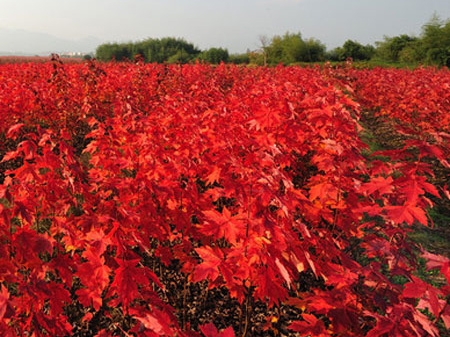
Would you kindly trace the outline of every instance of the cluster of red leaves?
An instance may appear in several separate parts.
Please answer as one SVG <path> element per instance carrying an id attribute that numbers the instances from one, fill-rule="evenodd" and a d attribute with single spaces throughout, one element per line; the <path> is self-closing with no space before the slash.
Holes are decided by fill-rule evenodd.
<path id="1" fill-rule="evenodd" d="M 121 63 L 64 65 L 56 62 L 43 64 L 3 65 L 0 74 L 0 131 L 16 144 L 15 149 L 4 154 L 1 162 L 15 161 L 17 167 L 6 172 L 0 191 L 0 330 L 4 336 L 31 335 L 70 335 L 73 328 L 65 314 L 67 306 L 76 304 L 86 325 L 99 312 L 110 317 L 115 309 L 130 318 L 130 325 L 97 331 L 97 336 L 110 336 L 116 328 L 126 335 L 149 336 L 234 336 L 231 327 L 219 332 L 213 324 L 201 325 L 198 333 L 179 326 L 174 309 L 163 300 L 164 286 L 147 262 L 149 258 L 158 258 L 166 265 L 178 260 L 189 282 L 208 281 L 209 289 L 224 287 L 241 303 L 249 296 L 275 306 L 288 303 L 303 312 L 288 328 L 304 335 L 323 336 L 438 336 L 436 324 L 440 319 L 450 328 L 450 263 L 445 257 L 424 253 L 428 268 L 439 270 L 445 282 L 437 288 L 414 276 L 418 260 L 406 235 L 414 223 L 428 224 L 426 209 L 433 205 L 427 195 L 441 196 L 439 190 L 426 180 L 433 171 L 423 159 L 430 156 L 444 163 L 449 154 L 447 129 L 427 129 L 428 133 L 441 135 L 432 141 L 421 137 L 408 144 L 418 151 L 399 150 L 384 154 L 392 160 L 384 161 L 361 154 L 366 147 L 359 137 L 359 104 L 352 89 L 329 69 L 304 69 L 292 67 L 264 68 L 196 65 L 174 66 Z M 88 143 L 80 154 L 74 143 L 78 125 L 83 124 L 89 128 Z M 371 83 L 377 72 L 351 72 L 362 83 Z M 309 271 L 320 283 L 302 285 L 300 275 Z M 405 83 L 413 73 L 392 73 Z M 420 109 L 422 120 L 429 122 L 430 113 Z M 397 114 L 406 126 L 412 122 Z"/>
<path id="2" fill-rule="evenodd" d="M 379 68 L 370 70 L 359 70 L 349 76 L 353 76 L 353 85 L 358 93 L 358 100 L 365 108 L 377 110 L 379 115 L 387 115 L 398 124 L 403 126 L 413 134 L 434 136 L 438 138 L 440 132 L 450 132 L 450 117 L 448 112 L 450 107 L 450 85 L 448 81 L 450 74 L 448 69 L 420 68 L 414 70 Z"/>

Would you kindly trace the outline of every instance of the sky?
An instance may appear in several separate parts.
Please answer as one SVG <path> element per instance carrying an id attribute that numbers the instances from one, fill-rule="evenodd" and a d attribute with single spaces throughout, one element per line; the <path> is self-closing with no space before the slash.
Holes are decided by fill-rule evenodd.
<path id="1" fill-rule="evenodd" d="M 239 53 L 259 48 L 261 36 L 271 37 L 289 32 L 294 33 L 300 32 L 303 38 L 315 38 L 325 44 L 328 50 L 341 46 L 349 39 L 365 44 L 373 44 L 377 41 L 382 41 L 384 36 L 393 36 L 404 34 L 419 36 L 423 25 L 436 13 L 443 20 L 450 19 L 450 0 L 235 0 L 0 0 L 0 51 L 12 52 L 31 48 L 33 41 L 38 44 L 38 39 L 32 35 L 18 39 L 13 43 L 15 32 L 19 31 L 40 34 L 57 38 L 55 44 L 64 40 L 79 41 L 85 39 L 99 43 L 139 41 L 148 38 L 174 37 L 186 39 L 202 50 L 212 47 L 226 47 L 230 53 Z"/>

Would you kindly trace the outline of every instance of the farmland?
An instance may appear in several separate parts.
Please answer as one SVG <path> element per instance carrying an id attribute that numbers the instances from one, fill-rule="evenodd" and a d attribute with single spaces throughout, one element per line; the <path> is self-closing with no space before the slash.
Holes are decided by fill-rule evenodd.
<path id="1" fill-rule="evenodd" d="M 350 65 L 339 67 L 243 67 L 228 65 L 173 65 L 92 61 L 68 65 L 56 59 L 46 63 L 0 64 L 0 330 L 3 336 L 351 336 L 439 336 L 450 327 L 450 264 L 448 256 L 421 248 L 409 236 L 417 226 L 433 227 L 432 210 L 450 209 L 449 175 L 450 141 L 450 71 L 424 67 L 413 70 L 355 69 Z"/>

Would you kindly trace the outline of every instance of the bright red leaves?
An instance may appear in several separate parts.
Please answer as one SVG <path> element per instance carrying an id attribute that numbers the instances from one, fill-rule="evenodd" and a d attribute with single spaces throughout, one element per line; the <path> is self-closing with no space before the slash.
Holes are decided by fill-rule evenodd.
<path id="1" fill-rule="evenodd" d="M 288 328 L 303 335 L 400 336 L 403 330 L 414 336 L 437 335 L 436 320 L 449 327 L 449 264 L 446 258 L 425 252 L 428 268 L 439 270 L 447 283 L 437 288 L 413 276 L 416 263 L 406 236 L 409 224 L 428 224 L 427 207 L 432 207 L 431 197 L 448 196 L 447 186 L 434 186 L 429 179 L 433 174 L 432 160 L 448 169 L 449 147 L 448 127 L 449 93 L 439 87 L 448 81 L 448 72 L 423 69 L 414 71 L 335 69 L 305 69 L 293 67 L 257 68 L 200 65 L 176 66 L 92 62 L 78 65 L 46 64 L 1 65 L 0 77 L 0 134 L 9 138 L 8 148 L 0 144 L 4 177 L 0 190 L 0 331 L 5 334 L 68 335 L 72 331 L 64 310 L 69 304 L 81 309 L 80 323 L 87 324 L 97 315 L 111 317 L 114 309 L 129 317 L 129 332 L 144 336 L 179 336 L 234 337 L 232 326 L 221 330 L 209 322 L 198 327 L 199 333 L 183 331 L 164 295 L 165 289 L 151 265 L 158 258 L 166 265 L 177 262 L 186 282 L 207 284 L 208 289 L 224 287 L 242 304 L 249 296 L 273 306 L 288 303 L 303 313 Z M 399 148 L 367 154 L 367 145 L 360 140 L 360 112 L 368 110 L 392 117 L 393 129 L 406 138 Z M 113 326 L 97 331 L 98 336 L 113 335 Z M 406 280 L 404 287 L 394 282 L 395 277 Z"/>

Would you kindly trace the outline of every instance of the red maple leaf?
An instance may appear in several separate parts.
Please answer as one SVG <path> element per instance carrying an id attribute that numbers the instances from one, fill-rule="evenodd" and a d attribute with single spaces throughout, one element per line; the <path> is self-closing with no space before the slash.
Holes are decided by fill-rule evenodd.
<path id="1" fill-rule="evenodd" d="M 235 335 L 234 331 L 232 327 L 229 327 L 219 332 L 218 330 L 213 323 L 206 323 L 208 324 L 201 325 L 199 326 L 200 330 L 203 334 L 206 337 L 235 337 Z"/>
<path id="2" fill-rule="evenodd" d="M 49 236 L 45 234 L 39 234 L 33 230 L 32 230 L 25 227 L 18 229 L 14 236 L 14 245 L 16 246 L 16 250 L 17 254 L 16 258 L 26 265 L 40 266 L 42 262 L 39 255 L 45 253 L 51 254 L 53 248 L 51 240 Z"/>
<path id="3" fill-rule="evenodd" d="M 337 200 L 338 196 L 338 189 L 332 184 L 327 182 L 324 182 L 313 185 L 310 190 L 310 194 L 309 199 L 313 202 L 316 198 L 325 202 L 330 200 L 334 201 Z"/>
<path id="4" fill-rule="evenodd" d="M 370 195 L 371 194 L 377 191 L 380 195 L 387 194 L 392 193 L 392 192 L 394 188 L 393 184 L 393 180 L 390 176 L 386 178 L 381 176 L 380 176 L 372 178 L 369 183 L 367 183 L 362 186 L 361 187 L 361 191 L 366 193 Z"/>
<path id="5" fill-rule="evenodd" d="M 404 297 L 409 298 L 420 299 L 419 303 L 418 308 L 423 309 L 428 309 L 435 317 L 439 317 L 441 312 L 445 306 L 445 301 L 440 301 L 439 298 L 441 292 L 427 283 L 423 281 L 416 277 L 412 276 L 411 279 L 412 281 L 407 283 L 402 293 Z"/>
<path id="6" fill-rule="evenodd" d="M 195 248 L 195 250 L 199 255 L 203 262 L 196 266 L 193 273 L 192 278 L 192 282 L 198 282 L 206 279 L 210 279 L 212 281 L 216 280 L 220 273 L 219 267 L 222 262 L 224 258 L 223 252 L 217 247 L 204 246 L 204 247 Z"/>
<path id="7" fill-rule="evenodd" d="M 216 238 L 220 238 L 224 237 L 229 243 L 234 244 L 237 242 L 240 237 L 244 236 L 245 230 L 244 218 L 241 214 L 232 215 L 230 211 L 225 207 L 224 207 L 221 213 L 215 210 L 209 210 L 203 211 L 206 221 L 200 225 L 200 230 L 203 234 L 207 235 L 211 235 Z"/>
<path id="8" fill-rule="evenodd" d="M 118 295 L 118 300 L 111 300 L 111 305 L 117 305 L 120 301 L 124 307 L 128 307 L 130 303 L 134 300 L 141 298 L 140 291 L 144 288 L 150 285 L 150 279 L 162 289 L 164 288 L 156 275 L 149 269 L 143 266 L 138 266 L 140 259 L 126 260 L 116 258 L 115 260 L 119 266 L 115 271 L 114 281 L 111 283 L 111 287 L 109 293 Z"/>
<path id="9" fill-rule="evenodd" d="M 308 335 L 320 337 L 331 336 L 326 330 L 325 326 L 322 320 L 318 319 L 315 315 L 305 313 L 301 315 L 303 321 L 293 321 L 287 328 L 293 331 L 302 333 L 302 335 Z"/>
<path id="10" fill-rule="evenodd" d="M 136 266 L 140 261 L 140 259 L 129 260 L 115 259 L 119 266 L 115 271 L 115 276 L 114 280 L 111 285 L 111 290 L 115 291 L 125 308 L 135 299 L 139 298 L 138 286 L 145 286 L 149 284 L 149 280 L 145 277 L 145 273 L 140 268 L 136 268 Z"/>
<path id="11" fill-rule="evenodd" d="M 394 321 L 387 317 L 384 317 L 380 315 L 375 315 L 375 316 L 377 320 L 376 326 L 368 332 L 367 337 L 371 337 L 390 336 L 396 336 L 392 334 L 392 333 L 395 328 L 396 325 Z"/>
<path id="12" fill-rule="evenodd" d="M 428 221 L 425 211 L 420 207 L 415 206 L 408 204 L 401 206 L 386 206 L 385 208 L 387 212 L 387 217 L 395 223 L 400 224 L 405 222 L 411 225 L 416 221 L 417 221 L 424 225 L 427 225 Z"/>
<path id="13" fill-rule="evenodd" d="M 7 310 L 10 306 L 9 301 L 9 296 L 10 296 L 9 292 L 7 288 L 0 285 L 0 322 L 3 318 Z"/>
<path id="14" fill-rule="evenodd" d="M 7 137 L 13 139 L 17 139 L 22 129 L 25 125 L 24 123 L 19 123 L 14 125 L 9 128 L 7 133 Z"/>
<path id="15" fill-rule="evenodd" d="M 211 185 L 215 182 L 219 182 L 219 180 L 222 168 L 218 166 L 215 166 L 210 174 L 207 176 L 206 181 L 206 185 Z"/>
<path id="16" fill-rule="evenodd" d="M 109 278 L 111 270 L 105 263 L 104 258 L 99 256 L 94 252 L 90 250 L 86 250 L 83 254 L 89 260 L 79 266 L 76 274 L 80 279 L 84 287 L 76 291 L 80 302 L 86 307 L 93 306 L 95 310 L 99 310 L 103 302 L 102 295 L 103 291 L 109 283 Z"/>
<path id="17" fill-rule="evenodd" d="M 175 331 L 171 327 L 172 324 L 169 315 L 161 311 L 157 310 L 153 310 L 151 313 L 147 313 L 144 317 L 135 316 L 134 318 L 140 322 L 144 328 L 153 332 L 154 332 L 156 336 L 172 336 L 176 335 Z"/>

